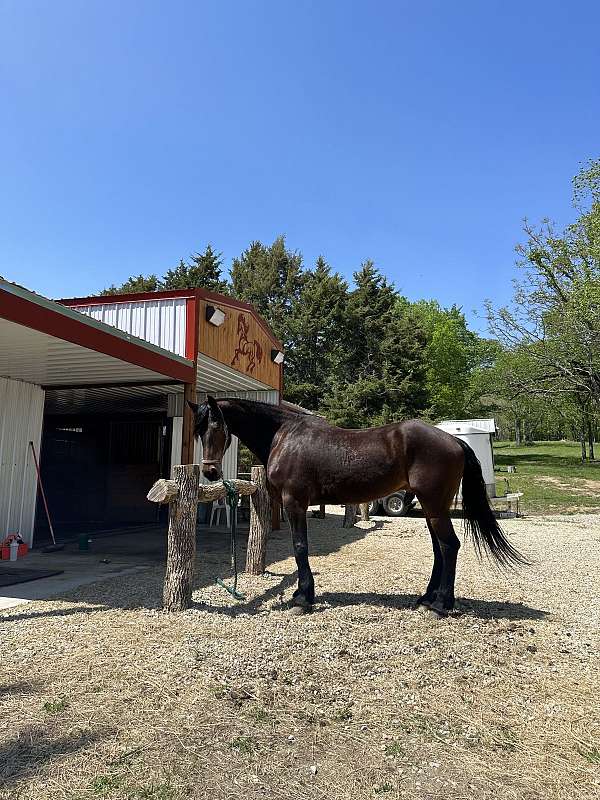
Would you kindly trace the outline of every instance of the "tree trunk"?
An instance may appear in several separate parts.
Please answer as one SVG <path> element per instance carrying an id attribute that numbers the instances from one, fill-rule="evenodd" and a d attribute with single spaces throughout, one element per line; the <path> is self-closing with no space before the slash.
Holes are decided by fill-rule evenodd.
<path id="1" fill-rule="evenodd" d="M 360 506 L 361 521 L 369 521 L 370 517 L 369 516 L 369 503 L 361 503 Z"/>
<path id="2" fill-rule="evenodd" d="M 591 460 L 595 460 L 594 447 L 594 433 L 592 421 L 589 417 L 588 419 L 587 425 L 588 431 L 589 458 Z"/>
<path id="3" fill-rule="evenodd" d="M 581 459 L 583 463 L 585 462 L 587 457 L 586 450 L 586 444 L 585 431 L 582 425 L 580 432 L 581 454 Z"/>
<path id="4" fill-rule="evenodd" d="M 196 546 L 196 525 L 200 471 L 200 465 L 179 465 L 172 468 L 172 480 L 178 485 L 178 493 L 169 505 L 169 524 L 167 542 L 167 559 L 163 598 L 164 609 L 171 612 L 183 611 L 191 605 L 191 600 L 195 568 Z"/>
<path id="5" fill-rule="evenodd" d="M 354 526 L 356 519 L 356 511 L 357 507 L 353 504 L 346 504 L 343 525 L 344 528 L 350 528 Z"/>
<path id="6" fill-rule="evenodd" d="M 515 422 L 515 444 L 519 447 L 522 443 L 522 420 L 518 418 Z"/>
<path id="7" fill-rule="evenodd" d="M 267 489 L 266 472 L 264 466 L 254 466 L 251 470 L 251 479 L 258 487 L 257 491 L 250 496 L 251 511 L 245 571 L 252 575 L 261 575 L 265 572 L 267 540 L 272 530 L 272 515 L 270 497 Z"/>

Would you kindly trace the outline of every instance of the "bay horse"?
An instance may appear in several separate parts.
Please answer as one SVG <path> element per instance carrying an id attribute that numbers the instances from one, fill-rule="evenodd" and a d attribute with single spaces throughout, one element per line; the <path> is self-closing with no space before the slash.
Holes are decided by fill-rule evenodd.
<path id="1" fill-rule="evenodd" d="M 462 504 L 464 524 L 478 552 L 485 550 L 501 565 L 508 566 L 526 562 L 504 535 L 490 506 L 480 464 L 473 450 L 464 441 L 417 419 L 366 429 L 345 429 L 333 426 L 321 417 L 279 406 L 241 399 L 215 399 L 210 396 L 201 406 L 188 401 L 195 415 L 194 437 L 201 439 L 203 448 L 202 473 L 212 481 L 222 478 L 222 459 L 232 435 L 236 435 L 265 467 L 269 490 L 273 499 L 281 502 L 289 521 L 298 573 L 298 587 L 294 593 L 292 609 L 296 614 L 310 611 L 315 599 L 314 581 L 309 562 L 306 514 L 309 505 L 332 504 L 356 504 L 380 498 L 401 489 L 415 493 L 421 505 L 432 541 L 434 561 L 429 585 L 416 603 L 427 608 L 436 616 L 444 618 L 453 607 L 456 564 L 460 543 L 451 523 L 450 508 L 462 482 Z"/>

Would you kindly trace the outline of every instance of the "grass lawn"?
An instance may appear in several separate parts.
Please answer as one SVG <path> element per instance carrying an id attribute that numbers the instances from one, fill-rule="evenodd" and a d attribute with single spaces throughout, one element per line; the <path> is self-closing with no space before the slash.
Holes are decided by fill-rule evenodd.
<path id="1" fill-rule="evenodd" d="M 525 513 L 533 514 L 546 513 L 573 513 L 581 511 L 600 511 L 600 461 L 582 464 L 580 446 L 578 442 L 561 441 L 557 442 L 537 442 L 531 445 L 517 447 L 511 442 L 495 442 L 494 447 L 496 471 L 497 494 L 505 494 L 507 487 L 504 479 L 508 480 L 509 491 L 523 491 L 522 506 Z M 516 466 L 516 473 L 508 474 L 506 470 L 508 465 Z"/>

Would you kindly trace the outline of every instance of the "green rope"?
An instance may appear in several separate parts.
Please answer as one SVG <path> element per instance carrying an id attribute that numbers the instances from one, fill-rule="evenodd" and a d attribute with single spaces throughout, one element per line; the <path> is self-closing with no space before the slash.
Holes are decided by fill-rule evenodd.
<path id="1" fill-rule="evenodd" d="M 226 590 L 237 600 L 245 600 L 245 595 L 237 591 L 238 574 L 237 561 L 236 533 L 237 525 L 236 512 L 238 500 L 238 494 L 234 485 L 229 481 L 223 478 L 223 482 L 226 492 L 226 502 L 229 506 L 230 510 L 231 555 L 231 567 L 234 578 L 233 587 L 227 586 L 223 580 L 219 578 L 216 579 L 217 584 Z"/>

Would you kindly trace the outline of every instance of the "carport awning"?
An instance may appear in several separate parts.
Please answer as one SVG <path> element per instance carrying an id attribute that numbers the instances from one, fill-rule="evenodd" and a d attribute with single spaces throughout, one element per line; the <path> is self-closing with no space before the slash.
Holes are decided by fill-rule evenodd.
<path id="1" fill-rule="evenodd" d="M 21 287 L 0 279 L 0 376 L 40 385 L 46 388 L 56 387 L 143 386 L 187 383 L 194 381 L 194 366 L 192 361 L 176 355 L 44 298 Z"/>

